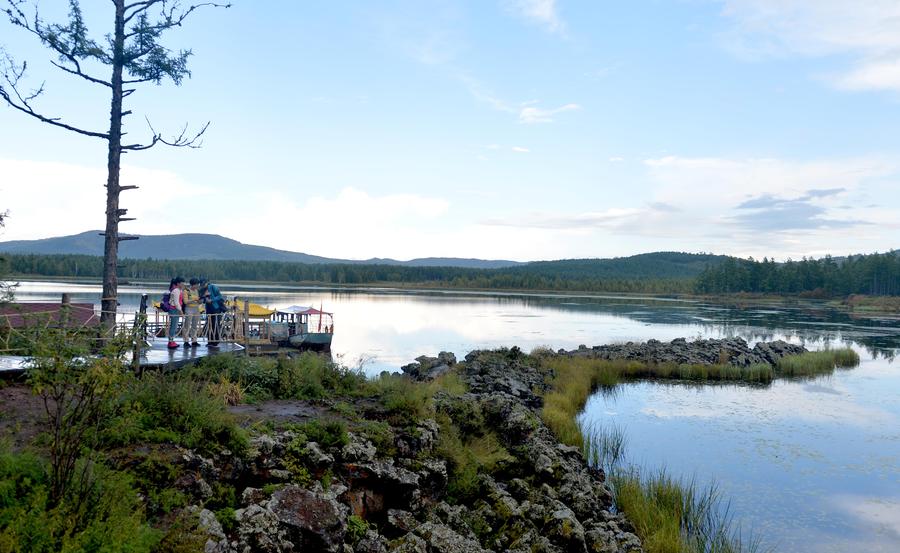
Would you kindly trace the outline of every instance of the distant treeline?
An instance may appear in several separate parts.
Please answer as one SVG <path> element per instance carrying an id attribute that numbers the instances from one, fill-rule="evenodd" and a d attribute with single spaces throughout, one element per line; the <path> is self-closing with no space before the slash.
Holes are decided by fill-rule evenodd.
<path id="1" fill-rule="evenodd" d="M 120 277 L 127 280 L 169 280 L 173 275 L 201 276 L 220 281 L 256 281 L 317 283 L 327 285 L 405 284 L 444 288 L 571 291 L 682 294 L 760 293 L 828 297 L 854 294 L 883 295 L 900 295 L 900 257 L 896 253 L 861 255 L 838 259 L 802 260 L 779 263 L 766 259 L 759 261 L 701 254 L 662 252 L 609 260 L 568 260 L 541 262 L 501 269 L 476 269 L 452 267 L 418 267 L 369 264 L 309 264 L 268 261 L 179 260 L 129 259 L 120 260 Z M 102 257 L 81 255 L 4 254 L 7 274 L 55 277 L 101 277 Z"/>
<path id="2" fill-rule="evenodd" d="M 691 277 L 676 276 L 680 269 L 672 269 L 657 275 L 639 278 L 626 277 L 634 268 L 617 269 L 613 267 L 592 268 L 578 261 L 542 262 L 519 267 L 499 269 L 475 269 L 451 267 L 415 267 L 384 265 L 332 264 L 308 264 L 267 261 L 179 260 L 120 260 L 119 278 L 130 280 L 169 280 L 173 275 L 204 276 L 213 280 L 229 281 L 305 282 L 332 285 L 404 284 L 451 288 L 484 289 L 628 292 L 643 293 L 690 293 L 692 289 Z M 15 275 L 36 275 L 52 277 L 100 277 L 102 273 L 102 257 L 76 255 L 5 254 L 8 272 Z M 653 275 L 652 271 L 643 274 Z"/>
<path id="3" fill-rule="evenodd" d="M 858 294 L 884 296 L 900 294 L 900 256 L 895 252 L 884 254 L 857 255 L 837 260 L 830 257 L 818 260 L 808 259 L 779 263 L 766 259 L 761 261 L 730 258 L 715 266 L 706 268 L 696 279 L 694 286 L 697 293 L 734 293 L 741 292 L 752 293 L 797 294 L 824 297 Z"/>

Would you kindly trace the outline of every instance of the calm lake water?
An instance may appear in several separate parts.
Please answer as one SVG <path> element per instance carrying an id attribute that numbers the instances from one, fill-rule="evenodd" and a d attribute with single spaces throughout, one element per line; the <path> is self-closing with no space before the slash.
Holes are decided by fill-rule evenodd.
<path id="1" fill-rule="evenodd" d="M 362 365 L 368 374 L 397 369 L 420 355 L 452 350 L 459 358 L 474 349 L 516 345 L 527 351 L 536 346 L 572 349 L 579 345 L 654 339 L 738 336 L 750 341 L 783 339 L 815 349 L 848 344 L 861 354 L 862 366 L 812 380 L 780 380 L 768 386 L 659 384 L 649 382 L 620 385 L 615 394 L 593 396 L 581 417 L 583 424 L 614 425 L 626 431 L 628 459 L 650 471 L 664 466 L 672 474 L 693 477 L 702 484 L 715 480 L 724 496 L 730 498 L 733 517 L 773 550 L 789 552 L 900 552 L 900 368 L 893 360 L 900 347 L 900 321 L 893 318 L 855 318 L 813 302 L 786 307 L 759 306 L 732 307 L 701 302 L 606 296 L 415 292 L 386 289 L 341 289 L 222 285 L 223 292 L 273 307 L 311 305 L 335 312 L 334 354 L 350 366 Z M 70 292 L 75 302 L 99 302 L 99 285 L 23 282 L 16 293 L 20 300 L 58 301 L 61 292 Z M 140 284 L 121 288 L 121 310 L 136 309 L 141 293 L 161 296 L 162 285 Z"/>

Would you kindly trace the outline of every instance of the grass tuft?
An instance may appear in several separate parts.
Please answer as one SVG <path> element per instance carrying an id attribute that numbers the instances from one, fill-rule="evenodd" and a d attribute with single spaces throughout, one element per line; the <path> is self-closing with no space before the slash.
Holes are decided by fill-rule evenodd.
<path id="1" fill-rule="evenodd" d="M 849 347 L 839 349 L 830 349 L 783 357 L 777 363 L 776 370 L 779 376 L 800 377 L 812 377 L 832 373 L 835 368 L 849 368 L 857 366 L 860 361 L 859 355 Z"/>

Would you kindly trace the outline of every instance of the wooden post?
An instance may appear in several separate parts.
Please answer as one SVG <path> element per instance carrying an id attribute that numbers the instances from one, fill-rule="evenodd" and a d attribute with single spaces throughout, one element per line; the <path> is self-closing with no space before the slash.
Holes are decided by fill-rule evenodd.
<path id="1" fill-rule="evenodd" d="M 249 352 L 249 336 L 250 332 L 249 323 L 249 299 L 245 298 L 243 305 L 243 327 L 245 352 Z"/>
<path id="2" fill-rule="evenodd" d="M 146 312 L 147 308 L 148 298 L 148 294 L 142 294 L 138 313 L 136 313 L 133 325 L 132 334 L 133 345 L 132 350 L 132 368 L 136 374 L 140 375 L 140 354 L 141 348 L 146 338 L 147 320 Z"/>
<path id="3" fill-rule="evenodd" d="M 58 320 L 60 327 L 63 331 L 68 328 L 71 308 L 71 298 L 69 293 L 62 293 L 60 311 Z"/>

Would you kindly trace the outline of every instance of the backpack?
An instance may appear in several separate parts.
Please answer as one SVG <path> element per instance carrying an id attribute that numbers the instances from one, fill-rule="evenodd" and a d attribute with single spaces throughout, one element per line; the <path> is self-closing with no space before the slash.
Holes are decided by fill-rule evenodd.
<path id="1" fill-rule="evenodd" d="M 160 303 L 160 309 L 164 311 L 171 311 L 174 307 L 170 304 L 171 294 L 171 290 L 162 295 Z"/>

